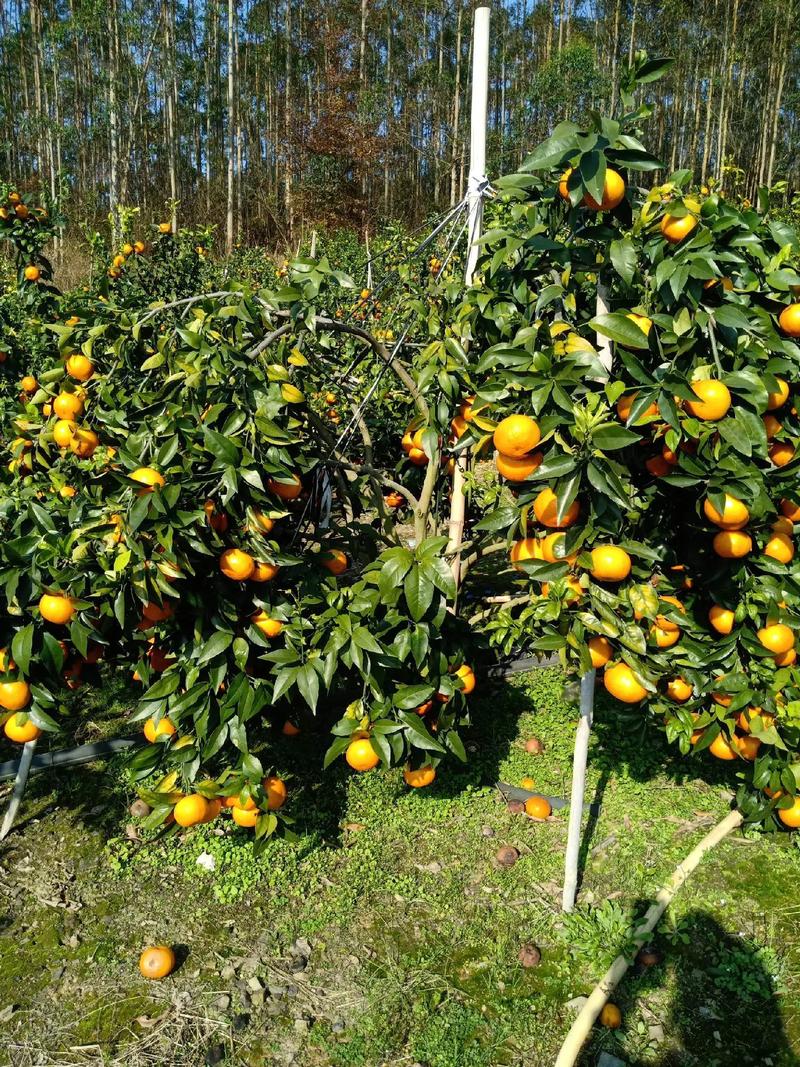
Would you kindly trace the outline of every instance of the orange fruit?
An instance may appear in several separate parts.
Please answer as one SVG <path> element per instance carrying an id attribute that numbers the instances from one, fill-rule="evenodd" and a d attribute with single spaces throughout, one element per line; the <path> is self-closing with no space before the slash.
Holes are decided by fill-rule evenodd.
<path id="1" fill-rule="evenodd" d="M 776 532 L 768 540 L 763 550 L 764 554 L 776 560 L 781 563 L 786 564 L 792 560 L 795 552 L 794 544 L 789 536 L 784 533 Z"/>
<path id="2" fill-rule="evenodd" d="M 253 572 L 250 577 L 251 581 L 263 583 L 271 580 L 276 576 L 281 568 L 277 565 L 261 561 L 256 561 Z"/>
<path id="3" fill-rule="evenodd" d="M 613 651 L 613 647 L 607 638 L 603 636 L 598 635 L 589 639 L 588 644 L 592 666 L 595 668 L 601 668 L 612 659 Z"/>
<path id="4" fill-rule="evenodd" d="M 16 670 L 16 663 L 9 657 L 7 648 L 0 648 L 0 673 Z"/>
<path id="5" fill-rule="evenodd" d="M 545 797 L 539 796 L 529 797 L 525 802 L 525 810 L 528 815 L 536 819 L 543 820 L 547 819 L 552 813 L 551 805 Z"/>
<path id="6" fill-rule="evenodd" d="M 767 410 L 770 411 L 780 408 L 788 399 L 790 390 L 787 382 L 779 377 L 775 377 L 778 384 L 778 391 L 769 393 L 768 395 Z"/>
<path id="7" fill-rule="evenodd" d="M 774 661 L 777 667 L 785 667 L 793 665 L 797 659 L 797 653 L 795 649 L 791 648 L 784 653 L 778 654 L 774 656 Z"/>
<path id="8" fill-rule="evenodd" d="M 743 733 L 750 734 L 753 724 L 757 722 L 760 729 L 767 729 L 773 726 L 775 722 L 775 716 L 771 714 L 763 712 L 761 708 L 755 708 L 749 707 L 739 713 L 737 720 L 737 726 Z"/>
<path id="9" fill-rule="evenodd" d="M 204 502 L 203 509 L 205 513 L 210 527 L 217 533 L 224 533 L 228 528 L 229 523 L 227 515 L 223 512 L 217 512 L 216 505 L 213 500 L 208 499 Z"/>
<path id="10" fill-rule="evenodd" d="M 397 491 L 392 491 L 384 496 L 384 502 L 387 507 L 394 509 L 402 507 L 406 502 L 405 496 Z"/>
<path id="11" fill-rule="evenodd" d="M 176 965 L 176 957 L 173 949 L 167 946 L 162 945 L 145 949 L 142 953 L 139 960 L 139 969 L 143 977 L 150 979 L 160 979 L 168 976 L 174 969 Z"/>
<path id="12" fill-rule="evenodd" d="M 768 450 L 768 454 L 770 459 L 775 466 L 780 467 L 787 465 L 794 458 L 795 452 L 794 446 L 789 442 L 781 442 L 775 441 Z"/>
<path id="13" fill-rule="evenodd" d="M 761 744 L 760 738 L 748 735 L 743 737 L 738 736 L 734 736 L 732 740 L 741 758 L 750 761 L 755 759 Z"/>
<path id="14" fill-rule="evenodd" d="M 578 552 L 567 555 L 563 554 L 565 550 L 566 535 L 560 532 L 555 532 L 546 536 L 540 543 L 542 558 L 548 562 L 568 562 L 571 566 L 577 558 Z"/>
<path id="15" fill-rule="evenodd" d="M 782 424 L 775 416 L 768 414 L 763 417 L 763 423 L 767 439 L 771 440 L 782 430 Z"/>
<path id="16" fill-rule="evenodd" d="M 260 532 L 266 533 L 270 533 L 274 526 L 274 520 L 263 512 L 254 509 L 253 513 L 253 517 L 258 527 Z"/>
<path id="17" fill-rule="evenodd" d="M 665 239 L 670 243 L 675 244 L 679 243 L 695 229 L 697 225 L 697 220 L 690 214 L 679 217 L 667 214 L 662 219 L 660 225 L 661 232 Z"/>
<path id="18" fill-rule="evenodd" d="M 468 429 L 467 421 L 460 415 L 456 415 L 451 421 L 450 427 L 457 440 L 460 439 Z"/>
<path id="19" fill-rule="evenodd" d="M 172 229 L 171 222 L 161 222 L 158 226 L 159 232 L 164 235 L 169 234 Z"/>
<path id="20" fill-rule="evenodd" d="M 725 416 L 731 405 L 732 400 L 730 392 L 725 384 L 715 379 L 705 379 L 691 383 L 692 390 L 699 399 L 684 401 L 684 406 L 697 419 L 708 421 L 717 421 Z"/>
<path id="21" fill-rule="evenodd" d="M 605 211 L 612 210 L 624 199 L 625 189 L 625 183 L 621 175 L 611 168 L 607 168 L 604 180 L 602 199 L 600 204 L 586 192 L 582 202 L 587 208 L 596 211 Z"/>
<path id="22" fill-rule="evenodd" d="M 20 386 L 23 391 L 27 393 L 34 393 L 38 387 L 37 379 L 31 375 L 27 375 L 20 381 Z"/>
<path id="23" fill-rule="evenodd" d="M 463 684 L 461 690 L 464 695 L 468 695 L 472 693 L 476 686 L 476 677 L 472 669 L 469 665 L 461 664 L 454 673 L 457 678 L 461 679 Z"/>
<path id="24" fill-rule="evenodd" d="M 279 498 L 286 501 L 293 500 L 300 496 L 303 487 L 302 482 L 299 476 L 294 473 L 285 478 L 278 480 L 272 477 L 267 480 L 267 489 Z"/>
<path id="25" fill-rule="evenodd" d="M 557 498 L 550 488 L 544 488 L 534 500 L 534 513 L 538 521 L 543 525 L 551 528 L 564 529 L 574 524 L 580 513 L 580 503 L 576 500 L 572 502 L 561 519 L 557 517 L 558 507 Z"/>
<path id="26" fill-rule="evenodd" d="M 345 757 L 347 762 L 355 771 L 368 771 L 378 765 L 380 759 L 367 738 L 358 738 L 350 743 L 346 750 Z"/>
<path id="27" fill-rule="evenodd" d="M 774 654 L 784 654 L 794 648 L 795 636 L 793 632 L 786 624 L 776 623 L 759 629 L 757 635 L 761 645 Z"/>
<path id="28" fill-rule="evenodd" d="M 722 733 L 719 733 L 709 747 L 709 752 L 717 758 L 726 761 L 731 761 L 738 758 L 738 751 L 737 746 Z"/>
<path id="29" fill-rule="evenodd" d="M 285 804 L 287 797 L 287 789 L 284 781 L 278 777 L 274 776 L 269 776 L 264 779 L 262 783 L 263 788 L 267 796 L 267 806 L 269 810 L 276 810 L 280 808 Z"/>
<path id="30" fill-rule="evenodd" d="M 284 736 L 291 737 L 296 737 L 302 732 L 296 725 L 289 720 L 286 720 L 283 725 L 281 731 Z"/>
<path id="31" fill-rule="evenodd" d="M 528 537 L 516 541 L 512 546 L 509 555 L 509 559 L 517 570 L 523 570 L 523 568 L 517 566 L 517 563 L 524 560 L 540 560 L 544 558 L 542 542 L 538 539 L 534 537 Z"/>
<path id="32" fill-rule="evenodd" d="M 781 330 L 788 336 L 795 338 L 800 338 L 800 303 L 792 303 L 784 308 L 781 312 L 778 319 Z"/>
<path id="33" fill-rule="evenodd" d="M 42 732 L 27 715 L 14 714 L 9 717 L 4 725 L 4 732 L 6 737 L 11 741 L 18 743 L 27 743 L 38 739 Z"/>
<path id="34" fill-rule="evenodd" d="M 39 608 L 42 618 L 51 623 L 58 625 L 64 625 L 70 621 L 75 611 L 73 602 L 70 597 L 60 594 L 44 594 L 39 601 Z"/>
<path id="35" fill-rule="evenodd" d="M 619 662 L 605 671 L 603 678 L 606 689 L 613 696 L 625 703 L 638 703 L 647 697 L 647 691 L 637 680 L 631 668 L 625 662 Z"/>
<path id="36" fill-rule="evenodd" d="M 85 381 L 92 377 L 95 368 L 93 364 L 84 354 L 76 353 L 68 357 L 65 365 L 68 374 L 72 377 L 80 381 Z"/>
<path id="37" fill-rule="evenodd" d="M 773 532 L 791 535 L 794 533 L 794 522 L 785 516 L 780 516 L 772 523 L 772 528 Z"/>
<path id="38" fill-rule="evenodd" d="M 711 522 L 725 530 L 740 530 L 746 525 L 750 517 L 749 510 L 743 502 L 726 493 L 722 514 L 714 507 L 709 498 L 705 499 L 703 506 L 704 513 Z"/>
<path id="39" fill-rule="evenodd" d="M 149 602 L 143 606 L 142 611 L 143 618 L 148 622 L 152 624 L 163 621 L 171 617 L 174 613 L 174 608 L 170 603 L 158 604 L 154 602 Z"/>
<path id="40" fill-rule="evenodd" d="M 796 797 L 790 807 L 782 809 L 777 809 L 778 818 L 787 826 L 791 828 L 795 828 L 800 827 L 800 797 Z"/>
<path id="41" fill-rule="evenodd" d="M 273 619 L 262 609 L 250 617 L 252 622 L 266 637 L 272 638 L 278 636 L 281 632 L 283 628 L 283 622 Z"/>
<path id="42" fill-rule="evenodd" d="M 435 780 L 436 774 L 436 770 L 430 764 L 416 769 L 406 767 L 403 772 L 403 776 L 406 784 L 412 788 L 423 788 L 429 785 Z"/>
<path id="43" fill-rule="evenodd" d="M 529 791 L 534 789 L 536 784 L 534 779 L 530 777 L 523 777 L 520 782 L 520 788 L 524 789 Z"/>
<path id="44" fill-rule="evenodd" d="M 748 554 L 752 549 L 752 540 L 749 535 L 741 531 L 730 531 L 722 530 L 713 538 L 713 548 L 718 555 L 724 558 L 740 558 Z"/>
<path id="45" fill-rule="evenodd" d="M 27 265 L 24 270 L 24 276 L 27 281 L 34 282 L 39 280 L 41 273 L 40 269 L 34 265 Z"/>
<path id="46" fill-rule="evenodd" d="M 659 628 L 667 632 L 674 632 L 679 630 L 679 626 L 675 622 L 660 614 L 656 616 L 655 625 Z M 683 603 L 675 597 L 670 595 L 666 595 L 659 597 L 660 601 L 668 603 L 677 608 L 680 613 L 685 614 L 685 609 Z"/>
<path id="47" fill-rule="evenodd" d="M 651 634 L 659 648 L 667 648 L 677 643 L 680 638 L 681 633 L 680 629 L 666 630 L 658 626 L 651 627 Z"/>
<path id="48" fill-rule="evenodd" d="M 161 487 L 165 484 L 165 480 L 162 474 L 150 467 L 139 467 L 128 475 L 129 479 L 140 484 L 146 488 L 138 491 L 138 495 L 141 496 L 153 491 L 157 487 Z"/>
<path id="49" fill-rule="evenodd" d="M 428 457 L 424 450 L 413 446 L 408 453 L 408 458 L 414 465 L 421 466 L 425 465 L 429 462 Z"/>
<path id="50" fill-rule="evenodd" d="M 189 827 L 202 822 L 206 819 L 208 812 L 208 801 L 202 795 L 195 793 L 181 798 L 174 807 L 173 814 L 176 823 L 182 827 Z"/>
<path id="51" fill-rule="evenodd" d="M 708 613 L 708 617 L 712 626 L 718 633 L 725 634 L 730 634 L 733 628 L 735 620 L 735 612 L 717 605 L 712 605 Z"/>
<path id="52" fill-rule="evenodd" d="M 254 827 L 261 812 L 256 808 L 243 808 L 235 804 L 232 808 L 232 817 L 234 822 L 241 827 L 250 828 Z"/>
<path id="53" fill-rule="evenodd" d="M 207 812 L 205 817 L 202 821 L 204 823 L 208 823 L 214 820 L 221 812 L 223 805 L 223 798 L 215 797 L 207 800 Z"/>
<path id="54" fill-rule="evenodd" d="M 665 459 L 663 455 L 658 455 L 649 458 L 645 462 L 646 469 L 655 477 L 662 477 L 670 472 L 670 463 Z"/>
<path id="55" fill-rule="evenodd" d="M 521 457 L 507 456 L 499 452 L 496 457 L 496 466 L 499 475 L 511 482 L 522 482 L 542 464 L 543 456 L 541 450 Z"/>
<path id="56" fill-rule="evenodd" d="M 348 557 L 344 552 L 338 549 L 331 549 L 322 554 L 321 559 L 322 566 L 332 574 L 336 576 L 340 575 L 346 571 L 348 567 Z"/>
<path id="57" fill-rule="evenodd" d="M 250 554 L 238 548 L 231 548 L 224 551 L 219 558 L 219 567 L 223 574 L 230 579 L 236 581 L 244 581 L 251 577 L 255 569 L 255 562 Z"/>
<path id="58" fill-rule="evenodd" d="M 623 549 L 613 545 L 602 545 L 592 549 L 590 554 L 592 561 L 590 573 L 596 580 L 617 582 L 623 580 L 629 575 L 631 568 L 631 559 L 628 553 Z"/>
<path id="59" fill-rule="evenodd" d="M 669 680 L 666 689 L 666 695 L 672 700 L 679 703 L 684 703 L 692 696 L 693 690 L 692 686 L 682 677 L 678 676 Z"/>
<path id="60" fill-rule="evenodd" d="M 151 746 L 155 742 L 156 738 L 162 736 L 171 737 L 177 732 L 174 721 L 164 716 L 157 721 L 153 718 L 147 719 L 144 725 L 144 734 Z"/>
<path id="61" fill-rule="evenodd" d="M 52 403 L 53 412 L 59 419 L 68 420 L 74 420 L 82 414 L 84 409 L 83 399 L 75 393 L 62 392 L 56 397 Z"/>
<path id="62" fill-rule="evenodd" d="M 53 437 L 56 444 L 61 448 L 66 449 L 70 444 L 73 435 L 77 428 L 77 424 L 73 421 L 65 419 L 61 419 L 55 423 L 53 430 Z"/>
<path id="63" fill-rule="evenodd" d="M 541 438 L 539 426 L 533 418 L 522 414 L 514 414 L 502 419 L 494 431 L 493 440 L 496 450 L 505 456 L 515 458 L 521 458 L 534 449 L 538 444 Z"/>
<path id="64" fill-rule="evenodd" d="M 622 1017 L 621 1012 L 617 1005 L 609 1002 L 604 1005 L 599 1016 L 599 1021 L 602 1026 L 609 1029 L 619 1029 L 622 1023 Z"/>
<path id="65" fill-rule="evenodd" d="M 79 458 L 90 458 L 100 443 L 98 435 L 93 431 L 83 428 L 77 428 L 72 435 L 69 444 L 70 450 Z"/>
<path id="66" fill-rule="evenodd" d="M 627 422 L 630 416 L 630 412 L 638 394 L 637 391 L 627 395 L 623 395 L 618 401 L 616 407 L 617 415 L 622 422 Z M 652 402 L 645 411 L 638 416 L 637 421 L 637 425 L 646 419 L 658 415 L 658 407 L 656 403 Z"/>
<path id="67" fill-rule="evenodd" d="M 30 703 L 31 693 L 28 683 L 22 680 L 0 682 L 0 707 L 13 712 L 19 711 L 24 708 Z"/>
<path id="68" fill-rule="evenodd" d="M 573 167 L 568 167 L 561 177 L 558 186 L 558 191 L 560 196 L 564 199 L 569 200 L 569 192 L 567 184 L 570 177 L 573 171 Z"/>
<path id="69" fill-rule="evenodd" d="M 583 596 L 584 590 L 579 579 L 573 575 L 568 575 L 565 581 L 566 587 L 566 601 L 573 604 Z M 549 583 L 543 583 L 541 589 L 542 596 L 548 596 L 550 589 Z"/>

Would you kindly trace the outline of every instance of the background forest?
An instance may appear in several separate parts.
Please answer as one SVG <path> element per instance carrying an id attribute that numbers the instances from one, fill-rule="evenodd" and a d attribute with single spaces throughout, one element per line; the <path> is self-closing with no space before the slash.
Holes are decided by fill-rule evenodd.
<path id="1" fill-rule="evenodd" d="M 370 225 L 382 217 L 412 223 L 457 201 L 464 193 L 467 165 L 471 6 L 468 0 L 238 0 L 2 0 L 0 15 L 0 173 L 24 189 L 42 181 L 73 221 L 97 221 L 119 204 L 138 204 L 146 219 L 163 216 L 165 202 L 172 202 L 173 224 L 218 225 L 221 243 L 288 242 L 309 226 Z M 490 174 L 508 171 L 561 119 L 612 106 L 619 65 L 637 48 L 675 57 L 675 66 L 653 90 L 647 142 L 669 169 L 691 167 L 698 179 L 722 183 L 727 193 L 752 198 L 758 185 L 785 182 L 788 196 L 800 181 L 800 50 L 795 32 L 798 0 L 596 0 L 507 0 L 494 6 L 490 73 Z"/>

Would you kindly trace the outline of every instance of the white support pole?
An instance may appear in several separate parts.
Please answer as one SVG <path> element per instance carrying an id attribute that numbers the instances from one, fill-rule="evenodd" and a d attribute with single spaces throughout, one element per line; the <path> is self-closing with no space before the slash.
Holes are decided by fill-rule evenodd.
<path id="1" fill-rule="evenodd" d="M 487 126 L 490 23 L 491 4 L 479 4 L 474 10 L 472 82 L 470 129 L 470 165 L 467 195 L 469 206 L 468 251 L 465 272 L 466 285 L 471 285 L 478 256 L 478 244 L 481 234 L 483 211 L 482 184 L 485 180 L 486 158 L 486 130 Z"/>
<path id="2" fill-rule="evenodd" d="M 567 845 L 565 861 L 565 875 L 562 899 L 563 911 L 568 912 L 573 910 L 576 899 L 582 818 L 585 799 L 585 790 L 588 749 L 592 725 L 595 682 L 595 671 L 591 670 L 581 677 L 580 702 L 580 718 L 576 729 Z M 610 373 L 612 366 L 612 348 L 609 339 L 596 334 L 599 359 L 606 370 Z M 600 316 L 609 312 L 608 289 L 602 282 L 598 281 L 596 300 L 596 315 Z"/>
<path id="3" fill-rule="evenodd" d="M 582 675 L 580 689 L 580 717 L 576 729 L 573 764 L 572 785 L 569 812 L 568 835 L 565 860 L 565 874 L 562 901 L 562 907 L 565 912 L 571 912 L 574 908 L 577 890 L 578 870 L 588 748 L 592 728 L 595 676 L 593 669 Z"/>
<path id="4" fill-rule="evenodd" d="M 10 832 L 14 823 L 26 786 L 37 743 L 35 739 L 24 744 L 23 750 L 12 793 L 0 829 L 0 840 L 4 840 Z"/>
<path id="5" fill-rule="evenodd" d="M 491 5 L 484 3 L 476 6 L 474 13 L 472 79 L 470 129 L 470 165 L 467 195 L 468 201 L 468 247 L 465 271 L 465 282 L 468 287 L 472 282 L 479 251 L 478 244 L 481 234 L 483 211 L 482 185 L 485 179 L 488 95 L 489 37 Z M 462 451 L 456 461 L 453 477 L 452 498 L 448 533 L 449 539 L 447 550 L 453 557 L 451 566 L 457 589 L 460 583 L 461 553 L 465 515 L 464 483 L 467 466 L 467 455 Z"/>

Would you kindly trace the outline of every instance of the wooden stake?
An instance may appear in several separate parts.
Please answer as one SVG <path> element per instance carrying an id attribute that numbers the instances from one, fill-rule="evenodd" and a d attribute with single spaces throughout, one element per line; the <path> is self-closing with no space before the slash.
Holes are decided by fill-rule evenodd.
<path id="1" fill-rule="evenodd" d="M 627 971 L 637 952 L 658 924 L 665 910 L 688 877 L 696 868 L 707 853 L 743 822 L 742 812 L 734 810 L 706 835 L 675 870 L 667 883 L 660 891 L 633 936 L 634 947 L 629 957 L 619 955 L 591 994 L 575 1020 L 555 1061 L 555 1067 L 574 1067 L 584 1043 L 603 1007 Z"/>
<path id="2" fill-rule="evenodd" d="M 0 840 L 4 840 L 11 831 L 18 810 L 24 794 L 37 743 L 35 739 L 24 744 L 23 750 L 11 797 L 8 804 L 0 831 Z"/>
<path id="3" fill-rule="evenodd" d="M 489 36 L 491 5 L 484 3 L 476 7 L 474 13 L 470 147 L 468 248 L 465 272 L 465 282 L 468 287 L 472 282 L 478 256 L 483 214 L 483 200 L 480 185 L 485 176 L 488 90 Z M 447 554 L 452 556 L 451 568 L 458 589 L 461 572 L 461 550 L 465 517 L 465 503 L 464 486 L 467 463 L 467 456 L 463 452 L 457 456 L 454 470 L 449 524 Z"/>

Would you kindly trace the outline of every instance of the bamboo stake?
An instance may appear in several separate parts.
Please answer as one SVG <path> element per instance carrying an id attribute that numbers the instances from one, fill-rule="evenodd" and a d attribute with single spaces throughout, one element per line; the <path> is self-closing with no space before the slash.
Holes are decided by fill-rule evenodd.
<path id="1" fill-rule="evenodd" d="M 11 830 L 24 794 L 31 766 L 37 743 L 36 739 L 25 743 L 19 765 L 12 793 L 0 829 L 0 840 L 4 840 Z"/>
<path id="2" fill-rule="evenodd" d="M 482 191 L 479 187 L 485 176 L 488 91 L 489 35 L 491 6 L 485 3 L 476 7 L 474 14 L 470 150 L 468 251 L 465 272 L 465 284 L 471 285 L 478 254 L 483 215 Z M 464 487 L 467 459 L 463 451 L 457 456 L 453 477 L 452 498 L 449 522 L 447 554 L 452 556 L 451 569 L 458 589 L 461 576 L 461 558 L 466 502 Z"/>
<path id="3" fill-rule="evenodd" d="M 565 874 L 562 898 L 562 907 L 565 912 L 571 912 L 574 908 L 577 890 L 581 827 L 585 796 L 586 773 L 589 741 L 591 735 L 595 681 L 595 671 L 591 670 L 581 678 L 580 717 L 576 730 L 573 761 L 573 770 L 567 845 L 565 859 Z M 599 360 L 609 373 L 612 366 L 612 352 L 610 340 L 596 333 Z M 607 314 L 609 310 L 608 290 L 602 282 L 598 282 L 596 301 L 596 316 Z"/>
<path id="4" fill-rule="evenodd" d="M 573 1023 L 555 1062 L 555 1067 L 573 1067 L 594 1023 L 608 999 L 624 976 L 638 950 L 658 924 L 664 912 L 678 891 L 706 854 L 742 823 L 743 817 L 740 811 L 734 810 L 710 831 L 678 866 L 666 884 L 660 891 L 633 936 L 635 950 L 628 959 L 624 954 L 617 957 L 593 991 Z"/>

